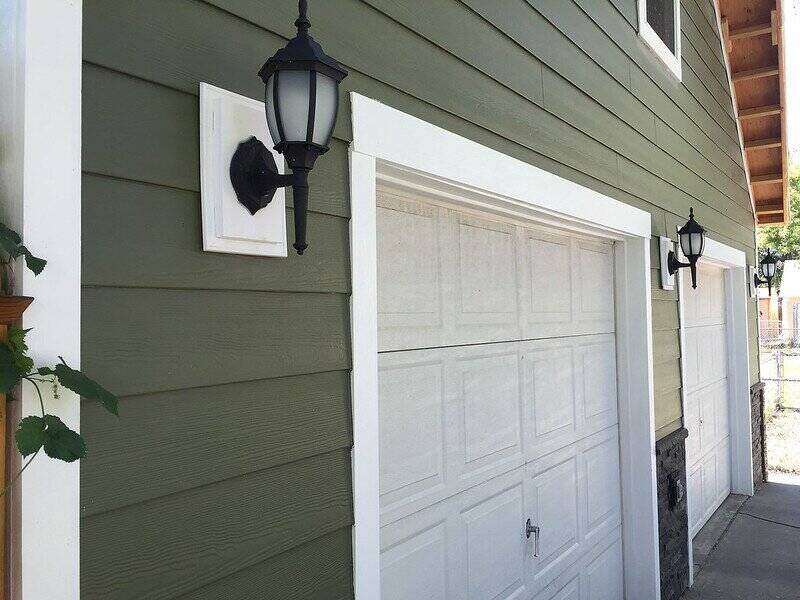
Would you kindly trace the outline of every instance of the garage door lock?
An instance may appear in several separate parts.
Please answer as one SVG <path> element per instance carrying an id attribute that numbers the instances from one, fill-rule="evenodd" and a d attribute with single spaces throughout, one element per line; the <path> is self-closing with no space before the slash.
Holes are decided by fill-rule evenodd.
<path id="1" fill-rule="evenodd" d="M 533 525 L 530 518 L 528 518 L 525 524 L 525 530 L 526 538 L 529 539 L 533 533 L 534 539 L 534 548 L 533 557 L 539 557 L 539 539 L 540 529 L 538 525 Z"/>

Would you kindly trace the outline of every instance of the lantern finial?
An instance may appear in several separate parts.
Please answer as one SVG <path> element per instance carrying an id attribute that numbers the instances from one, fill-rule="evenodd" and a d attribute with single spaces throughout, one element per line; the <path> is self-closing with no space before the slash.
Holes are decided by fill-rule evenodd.
<path id="1" fill-rule="evenodd" d="M 298 8 L 299 12 L 299 16 L 295 23 L 298 29 L 298 33 L 302 35 L 307 33 L 311 26 L 311 24 L 307 16 L 307 12 L 308 8 L 307 0 L 299 0 L 299 4 Z"/>

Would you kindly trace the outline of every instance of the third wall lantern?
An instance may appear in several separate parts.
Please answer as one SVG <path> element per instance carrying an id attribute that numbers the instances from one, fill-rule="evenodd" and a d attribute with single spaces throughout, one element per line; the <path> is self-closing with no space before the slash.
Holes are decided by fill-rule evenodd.
<path id="1" fill-rule="evenodd" d="M 690 212 L 689 219 L 686 224 L 677 231 L 678 235 L 678 241 L 682 251 L 688 261 L 687 263 L 683 263 L 676 258 L 674 251 L 670 251 L 668 257 L 668 269 L 670 274 L 674 274 L 678 269 L 687 267 L 690 268 L 693 289 L 697 287 L 696 275 L 696 263 L 702 255 L 705 242 L 704 229 L 694 218 L 693 209 L 690 207 Z"/>
<path id="2" fill-rule="evenodd" d="M 252 137 L 240 144 L 231 160 L 230 174 L 233 187 L 240 202 L 253 214 L 269 203 L 278 187 L 292 186 L 293 190 L 295 229 L 294 249 L 302 255 L 308 245 L 306 241 L 306 216 L 308 204 L 308 174 L 313 169 L 316 159 L 328 150 L 338 111 L 339 85 L 348 72 L 335 60 L 326 55 L 319 44 L 307 33 L 311 25 L 307 15 L 307 0 L 299 0 L 299 18 L 295 22 L 298 34 L 266 62 L 258 73 L 265 85 L 266 121 L 277 151 L 284 155 L 292 175 L 280 175 L 271 154 L 259 139 Z"/>
<path id="3" fill-rule="evenodd" d="M 779 259 L 774 253 L 772 249 L 768 249 L 760 262 L 760 271 L 763 279 L 756 274 L 754 277 L 754 283 L 756 287 L 765 283 L 768 285 L 768 292 L 771 297 L 771 284 L 777 270 Z"/>

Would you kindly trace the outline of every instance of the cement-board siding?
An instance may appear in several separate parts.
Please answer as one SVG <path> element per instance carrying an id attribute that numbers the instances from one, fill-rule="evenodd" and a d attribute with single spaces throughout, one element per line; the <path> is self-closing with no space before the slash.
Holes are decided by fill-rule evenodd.
<path id="1" fill-rule="evenodd" d="M 445 0 L 321 0 L 311 3 L 313 34 L 350 69 L 332 149 L 312 172 L 308 254 L 270 259 L 202 253 L 199 220 L 198 82 L 204 81 L 260 100 L 263 90 L 256 75 L 259 65 L 294 33 L 295 0 L 140 0 L 136 2 L 84 0 L 83 366 L 122 397 L 120 420 L 109 418 L 91 404 L 84 405 L 82 427 L 92 450 L 82 466 L 82 597 L 86 599 L 165 598 L 351 598 L 350 368 L 347 146 L 351 133 L 347 91 L 354 90 L 464 136 L 651 212 L 654 235 L 674 232 L 691 207 L 716 238 L 753 254 L 753 222 L 711 0 L 682 0 L 683 83 L 678 84 L 636 35 L 636 0 L 523 1 Z M 677 295 L 658 289 L 658 269 L 652 271 L 657 437 L 678 429 L 681 418 Z M 755 332 L 755 306 L 750 311 L 751 331 Z"/>

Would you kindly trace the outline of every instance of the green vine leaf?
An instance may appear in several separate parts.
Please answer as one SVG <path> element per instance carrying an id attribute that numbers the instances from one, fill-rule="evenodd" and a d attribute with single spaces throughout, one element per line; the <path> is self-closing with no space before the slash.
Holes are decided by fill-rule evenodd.
<path id="1" fill-rule="evenodd" d="M 7 338 L 7 343 L 13 355 L 15 364 L 21 373 L 28 374 L 34 369 L 34 361 L 27 354 L 29 348 L 24 338 L 31 329 L 22 329 L 15 327 L 9 327 Z"/>
<path id="2" fill-rule="evenodd" d="M 46 367 L 38 369 L 38 373 L 43 376 L 53 375 L 57 377 L 60 383 L 65 387 L 75 392 L 84 398 L 98 401 L 111 413 L 118 416 L 118 400 L 116 396 L 104 388 L 99 384 L 85 375 L 80 371 L 70 368 L 62 359 L 62 363 L 53 368 Z"/>
<path id="3" fill-rule="evenodd" d="M 84 439 L 76 432 L 66 426 L 57 416 L 48 414 L 43 418 L 47 426 L 44 437 L 44 448 L 45 452 L 49 457 L 67 462 L 72 462 L 86 456 L 86 447 Z"/>
<path id="4" fill-rule="evenodd" d="M 18 428 L 15 434 L 15 439 L 17 448 L 21 455 L 25 457 L 38 451 L 44 445 L 46 424 L 43 418 L 38 416 L 28 416 L 20 421 Z"/>
<path id="5" fill-rule="evenodd" d="M 23 255 L 27 266 L 36 276 L 40 274 L 46 266 L 47 261 L 35 256 L 23 245 L 19 234 L 2 223 L 0 223 L 0 248 L 6 252 L 12 258 L 17 258 Z"/>
<path id="6" fill-rule="evenodd" d="M 65 425 L 56 415 L 47 414 L 42 417 L 36 416 L 30 416 L 21 420 L 15 435 L 16 446 L 21 455 L 25 457 L 38 451 L 43 447 L 46 454 L 52 458 L 66 462 L 72 462 L 84 457 L 86 453 L 86 445 L 82 436 Z"/>
<path id="7" fill-rule="evenodd" d="M 27 374 L 27 371 L 21 370 L 18 365 L 17 358 L 9 346 L 5 343 L 0 343 L 0 393 L 8 394 L 19 382 L 23 376 Z"/>

